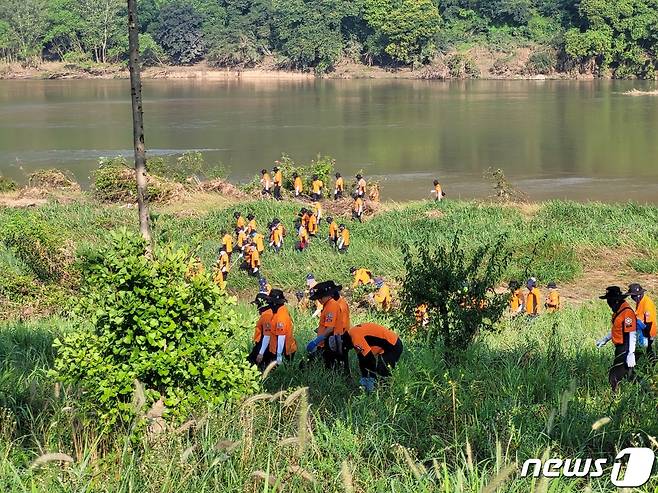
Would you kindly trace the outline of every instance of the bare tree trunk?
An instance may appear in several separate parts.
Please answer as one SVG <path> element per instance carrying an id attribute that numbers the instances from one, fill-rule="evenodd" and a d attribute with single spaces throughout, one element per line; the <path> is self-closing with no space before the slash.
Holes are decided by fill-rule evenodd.
<path id="1" fill-rule="evenodd" d="M 140 232 L 146 241 L 150 252 L 152 245 L 152 240 L 150 227 L 148 202 L 146 197 L 147 183 L 145 147 L 144 141 L 143 118 L 140 65 L 138 31 L 138 24 L 136 0 L 127 0 L 128 12 L 129 42 L 129 62 L 131 85 L 135 164 Z"/>

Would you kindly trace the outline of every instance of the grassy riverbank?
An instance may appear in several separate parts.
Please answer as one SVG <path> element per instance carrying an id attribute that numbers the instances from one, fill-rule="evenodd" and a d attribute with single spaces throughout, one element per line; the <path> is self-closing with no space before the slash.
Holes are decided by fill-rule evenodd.
<path id="1" fill-rule="evenodd" d="M 658 287 L 658 207 L 629 204 L 554 202 L 524 205 L 450 201 L 445 202 L 383 203 L 363 225 L 346 221 L 354 239 L 349 254 L 339 257 L 320 237 L 303 254 L 294 253 L 290 237 L 282 255 L 265 254 L 262 269 L 272 284 L 291 292 L 303 287 L 306 272 L 349 284 L 349 266 L 366 267 L 392 281 L 403 274 L 401 244 L 420 240 L 432 245 L 448 243 L 457 232 L 463 232 L 469 249 L 505 234 L 514 255 L 507 277 L 537 276 L 541 284 L 557 280 L 566 299 L 564 311 L 529 322 L 505 320 L 494 333 L 481 334 L 457 364 L 447 367 L 440 348 L 431 348 L 398 326 L 405 340 L 405 353 L 390 385 L 368 396 L 357 388 L 355 360 L 352 380 L 328 374 L 321 368 L 282 367 L 266 377 L 260 397 L 217 409 L 198 410 L 196 425 L 147 443 L 131 443 L 127 431 L 100 438 L 98 426 L 80 416 L 76 393 L 56 386 L 47 373 L 53 362 L 52 339 L 75 328 L 75 317 L 62 310 L 76 294 L 79 278 L 76 262 L 90 247 L 103 248 L 110 231 L 124 226 L 136 230 L 135 209 L 99 203 L 77 193 L 71 198 L 26 209 L 0 208 L 0 231 L 14 239 L 0 247 L 0 310 L 5 319 L 0 328 L 0 468 L 6 491 L 270 491 L 281 487 L 286 491 L 479 491 L 500 479 L 503 491 L 610 491 L 609 473 L 598 479 L 519 480 L 520 464 L 529 457 L 613 457 L 618 450 L 629 445 L 658 447 L 651 439 L 658 427 L 655 408 L 658 380 L 640 364 L 641 381 L 612 396 L 606 381 L 612 348 L 596 350 L 594 340 L 607 330 L 609 312 L 596 297 L 607 284 L 639 281 L 655 292 Z M 154 206 L 156 240 L 196 248 L 207 268 L 212 267 L 221 229 L 230 224 L 233 211 L 254 212 L 260 225 L 278 216 L 290 227 L 301 203 L 229 198 L 204 193 L 176 204 Z M 234 269 L 228 288 L 239 300 L 235 308 L 244 328 L 237 342 L 247 350 L 254 320 L 253 308 L 244 302 L 256 292 L 257 282 Z M 296 333 L 301 347 L 310 339 L 315 321 L 308 313 L 294 310 Z M 47 452 L 62 452 L 74 458 L 73 464 L 29 468 L 35 458 Z M 349 292 L 356 322 L 373 319 L 392 326 L 393 318 L 361 308 Z M 308 386 L 308 396 L 290 397 L 296 388 Z M 594 430 L 592 424 L 606 416 L 611 421 Z M 655 491 L 655 479 L 640 491 Z"/>

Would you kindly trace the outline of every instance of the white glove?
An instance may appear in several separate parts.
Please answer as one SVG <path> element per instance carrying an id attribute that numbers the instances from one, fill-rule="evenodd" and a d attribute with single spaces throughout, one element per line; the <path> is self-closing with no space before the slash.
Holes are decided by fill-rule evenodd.
<path id="1" fill-rule="evenodd" d="M 630 368 L 636 367 L 635 366 L 636 362 L 635 360 L 635 356 L 634 352 L 630 352 L 627 354 L 626 361 L 626 365 Z"/>
<path id="2" fill-rule="evenodd" d="M 611 338 L 610 333 L 602 338 L 596 341 L 596 344 L 597 348 L 601 348 L 611 340 Z"/>

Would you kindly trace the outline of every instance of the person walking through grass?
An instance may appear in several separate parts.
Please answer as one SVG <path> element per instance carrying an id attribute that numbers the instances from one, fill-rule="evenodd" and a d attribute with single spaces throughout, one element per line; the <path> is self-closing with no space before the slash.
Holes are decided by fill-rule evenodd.
<path id="1" fill-rule="evenodd" d="M 612 340 L 615 347 L 614 359 L 608 375 L 609 381 L 613 392 L 616 392 L 620 382 L 626 378 L 631 379 L 633 375 L 633 369 L 636 364 L 635 353 L 637 336 L 636 332 L 637 326 L 636 315 L 626 300 L 627 293 L 623 293 L 619 286 L 611 286 L 606 289 L 605 294 L 599 297 L 607 302 L 612 311 L 611 328 L 610 333 L 595 342 L 598 349 Z"/>
<path id="2" fill-rule="evenodd" d="M 657 332 L 657 328 L 656 324 L 657 318 L 656 306 L 652 299 L 647 294 L 645 289 L 639 284 L 634 283 L 629 285 L 627 293 L 636 304 L 636 309 L 635 311 L 637 320 L 641 322 L 644 326 L 642 330 L 644 336 L 647 340 L 647 357 L 651 363 L 655 363 L 656 357 L 653 348 L 653 344 L 655 340 Z"/>

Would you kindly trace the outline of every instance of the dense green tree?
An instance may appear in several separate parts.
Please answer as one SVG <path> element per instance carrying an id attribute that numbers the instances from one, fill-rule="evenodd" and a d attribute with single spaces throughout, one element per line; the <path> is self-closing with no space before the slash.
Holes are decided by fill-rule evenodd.
<path id="1" fill-rule="evenodd" d="M 424 62 L 431 58 L 436 51 L 435 37 L 439 30 L 441 20 L 438 9 L 432 0 L 366 0 L 365 5 L 364 17 L 374 32 L 374 41 L 370 45 L 377 46 L 393 60 L 407 64 L 412 63 L 416 64 Z"/>
<path id="2" fill-rule="evenodd" d="M 271 13 L 271 0 L 221 0 L 215 3 L 216 8 L 208 9 L 204 12 L 204 35 L 208 48 L 208 59 L 212 64 L 227 66 L 251 66 L 261 60 L 264 55 L 270 53 L 270 47 L 271 27 L 270 23 Z"/>
<path id="3" fill-rule="evenodd" d="M 47 26 L 46 15 L 46 0 L 3 0 L 0 4 L 0 17 L 9 27 L 5 36 L 8 41 L 5 49 L 9 52 L 10 56 L 24 59 L 41 55 L 44 41 L 43 36 Z"/>
<path id="4" fill-rule="evenodd" d="M 658 0 L 582 0 L 579 7 L 583 23 L 582 29 L 572 28 L 565 35 L 565 51 L 569 55 L 592 68 L 597 67 L 604 71 L 610 69 L 618 77 L 638 76 L 644 78 L 654 78 L 656 71 L 656 56 L 658 52 Z"/>
<path id="5" fill-rule="evenodd" d="M 347 0 L 273 0 L 272 25 L 275 42 L 275 46 L 281 55 L 281 62 L 283 66 L 305 69 L 315 67 L 318 72 L 324 72 L 331 69 L 338 60 L 342 54 L 343 47 L 342 24 L 344 19 L 352 15 L 354 7 L 353 3 Z"/>
<path id="6" fill-rule="evenodd" d="M 153 25 L 152 33 L 155 40 L 165 51 L 174 63 L 184 65 L 193 63 L 201 59 L 205 53 L 205 49 L 201 31 L 203 19 L 192 5 L 178 1 L 173 1 L 164 5 L 161 10 L 157 21 Z"/>

